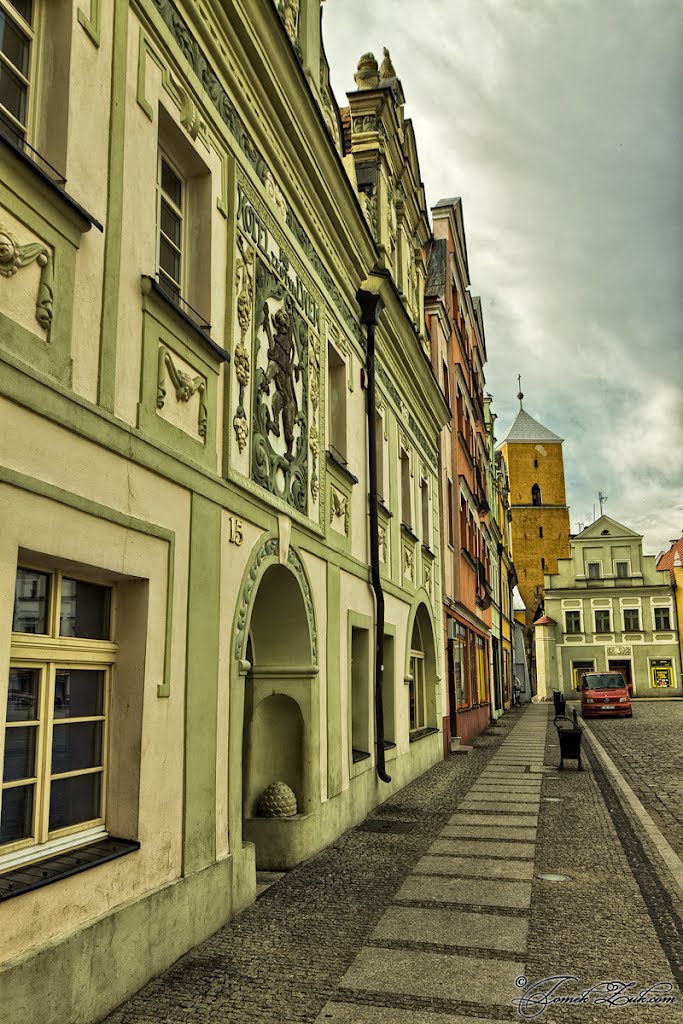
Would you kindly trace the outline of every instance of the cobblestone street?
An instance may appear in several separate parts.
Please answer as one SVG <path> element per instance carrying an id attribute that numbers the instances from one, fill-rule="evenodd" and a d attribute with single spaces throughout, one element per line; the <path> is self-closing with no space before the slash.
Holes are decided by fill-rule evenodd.
<path id="1" fill-rule="evenodd" d="M 519 1019 L 512 1000 L 546 978 L 569 974 L 560 994 L 577 996 L 588 985 L 615 980 L 634 983 L 632 994 L 657 982 L 670 982 L 679 1001 L 682 992 L 681 892 L 640 827 L 625 811 L 612 781 L 588 745 L 582 774 L 571 761 L 558 773 L 559 752 L 550 709 L 542 706 L 511 713 L 478 740 L 470 756 L 451 757 L 385 803 L 366 822 L 268 889 L 249 909 L 107 1017 L 107 1024 L 283 1024 L 289 1022 L 344 1024 L 458 1024 Z M 665 750 L 662 734 L 674 738 L 683 703 L 637 706 L 632 722 L 597 722 L 595 732 L 619 768 L 655 765 L 649 783 L 675 772 L 674 745 Z M 552 1023 L 614 1019 L 614 1008 L 586 1000 L 577 1006 L 549 1006 L 539 1019 Z M 621 1009 L 619 1021 L 682 1023 L 681 1002 L 674 1006 L 635 1005 Z M 642 748 L 650 735 L 658 738 L 651 762 Z M 403 831 L 376 831 L 383 824 Z M 541 875 L 567 876 L 557 882 Z M 526 989 L 514 980 L 526 976 Z"/>
<path id="2" fill-rule="evenodd" d="M 679 856 L 683 859 L 683 723 L 683 701 L 655 700 L 635 701 L 633 719 L 591 720 L 590 727 L 619 770 Z"/>

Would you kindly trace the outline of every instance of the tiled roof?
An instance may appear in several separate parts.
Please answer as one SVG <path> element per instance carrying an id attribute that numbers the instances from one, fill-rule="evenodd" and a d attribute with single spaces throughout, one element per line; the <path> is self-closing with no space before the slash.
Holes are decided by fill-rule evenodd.
<path id="1" fill-rule="evenodd" d="M 534 627 L 541 625 L 552 625 L 556 624 L 556 620 L 548 616 L 543 616 L 537 620 L 533 623 Z"/>
<path id="2" fill-rule="evenodd" d="M 683 536 L 672 543 L 669 549 L 658 556 L 656 566 L 658 570 L 669 570 L 671 584 L 675 583 L 674 566 L 677 554 L 680 561 L 683 562 Z"/>
<path id="3" fill-rule="evenodd" d="M 497 444 L 498 448 L 507 443 L 550 442 L 563 442 L 562 438 L 555 434 L 532 417 L 521 408 L 516 418 L 504 436 Z"/>

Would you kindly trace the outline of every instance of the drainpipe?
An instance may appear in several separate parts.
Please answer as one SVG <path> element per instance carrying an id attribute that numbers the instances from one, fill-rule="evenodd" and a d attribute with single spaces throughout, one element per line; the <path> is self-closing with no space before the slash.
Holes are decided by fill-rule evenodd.
<path id="1" fill-rule="evenodd" d="M 386 783 L 392 782 L 386 771 L 385 761 L 382 692 L 384 649 L 384 598 L 381 583 L 379 557 L 376 428 L 375 331 L 385 304 L 379 295 L 360 289 L 355 296 L 361 309 L 361 320 L 367 330 L 367 354 L 366 358 L 367 390 L 369 501 L 371 584 L 375 599 L 375 717 L 376 771 L 380 780 Z"/>

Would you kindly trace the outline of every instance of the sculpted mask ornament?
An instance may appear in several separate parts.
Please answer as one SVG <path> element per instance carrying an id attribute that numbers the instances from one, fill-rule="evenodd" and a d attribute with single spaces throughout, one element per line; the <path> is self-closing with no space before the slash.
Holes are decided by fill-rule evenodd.
<path id="1" fill-rule="evenodd" d="M 164 407 L 166 396 L 166 371 L 170 377 L 174 387 L 177 402 L 188 403 L 196 392 L 200 395 L 197 432 L 203 439 L 206 435 L 208 414 L 205 395 L 206 391 L 206 384 L 201 376 L 192 377 L 186 372 L 175 365 L 169 352 L 162 346 L 159 351 L 159 359 L 156 406 L 160 409 Z"/>
<path id="2" fill-rule="evenodd" d="M 21 246 L 13 235 L 3 228 L 0 228 L 0 277 L 11 278 L 20 270 L 36 262 L 41 269 L 41 273 L 36 306 L 36 320 L 45 331 L 51 327 L 53 306 L 53 277 L 52 262 L 49 250 L 40 243 L 31 243 Z"/>

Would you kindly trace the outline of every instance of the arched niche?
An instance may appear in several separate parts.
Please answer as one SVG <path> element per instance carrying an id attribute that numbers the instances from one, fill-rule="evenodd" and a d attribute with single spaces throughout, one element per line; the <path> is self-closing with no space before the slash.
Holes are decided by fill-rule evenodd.
<path id="1" fill-rule="evenodd" d="M 406 676 L 409 680 L 408 694 L 409 706 L 409 727 L 411 731 L 437 727 L 437 679 L 438 666 L 432 618 L 427 603 L 422 599 L 414 609 L 408 634 L 409 640 L 406 656 Z"/>
<path id="2" fill-rule="evenodd" d="M 260 701 L 245 720 L 243 758 L 244 762 L 243 785 L 243 808 L 246 817 L 253 817 L 257 814 L 259 798 L 266 787 L 273 782 L 280 781 L 287 783 L 295 793 L 299 810 L 303 808 L 305 800 L 304 787 L 304 721 L 300 705 L 290 697 L 280 693 L 274 693 Z M 248 672 L 246 682 L 247 689 L 253 688 L 253 679 Z"/>

